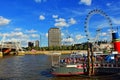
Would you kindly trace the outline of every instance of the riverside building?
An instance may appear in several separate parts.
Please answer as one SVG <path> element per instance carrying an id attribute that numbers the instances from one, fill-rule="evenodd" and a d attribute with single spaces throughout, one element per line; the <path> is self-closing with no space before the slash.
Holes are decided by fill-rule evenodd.
<path id="1" fill-rule="evenodd" d="M 50 28 L 48 32 L 48 44 L 49 48 L 51 46 L 61 46 L 61 32 L 59 28 Z"/>
<path id="2" fill-rule="evenodd" d="M 34 43 L 32 42 L 28 42 L 28 47 L 32 47 L 30 48 L 34 47 Z"/>
<path id="3" fill-rule="evenodd" d="M 39 47 L 39 40 L 36 40 L 35 43 L 35 47 Z"/>

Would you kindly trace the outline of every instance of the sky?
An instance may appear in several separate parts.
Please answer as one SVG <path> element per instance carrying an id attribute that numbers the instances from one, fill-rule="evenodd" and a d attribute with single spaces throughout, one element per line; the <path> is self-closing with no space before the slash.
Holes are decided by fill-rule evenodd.
<path id="1" fill-rule="evenodd" d="M 113 26 L 114 29 L 117 25 L 118 28 L 120 24 L 120 1 L 118 0 L 0 0 L 0 40 L 3 41 L 20 41 L 22 45 L 23 46 L 27 46 L 27 42 L 31 41 L 40 40 L 40 46 L 48 46 L 48 30 L 53 27 L 55 27 L 60 28 L 61 32 L 62 40 L 62 44 L 75 44 L 85 42 L 87 41 L 87 39 L 84 26 L 85 26 L 86 17 L 91 10 L 97 9 L 101 10 L 106 14 L 108 15 L 112 22 Z M 110 28 L 109 24 L 108 19 L 99 13 L 92 13 L 87 22 L 88 23 L 87 30 L 88 31 L 90 36 L 89 36 L 93 41 L 98 38 L 102 40 L 109 40 L 104 36 L 108 36 L 110 32 Z M 99 32 L 96 32 L 97 29 L 101 29 L 101 31 Z M 99 33 L 99 35 L 95 35 L 98 34 Z M 102 35 L 102 37 L 99 36 Z"/>

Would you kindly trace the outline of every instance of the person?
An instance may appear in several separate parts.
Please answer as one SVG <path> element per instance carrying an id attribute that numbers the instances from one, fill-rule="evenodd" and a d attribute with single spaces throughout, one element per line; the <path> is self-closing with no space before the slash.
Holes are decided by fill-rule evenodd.
<path id="1" fill-rule="evenodd" d="M 61 59 L 60 62 L 61 63 L 63 64 L 65 61 L 64 59 Z"/>
<path id="2" fill-rule="evenodd" d="M 87 61 L 87 57 L 84 53 L 83 56 L 83 57 L 85 61 Z"/>
<path id="3" fill-rule="evenodd" d="M 73 61 L 74 64 L 76 64 L 76 58 L 74 58 Z"/>

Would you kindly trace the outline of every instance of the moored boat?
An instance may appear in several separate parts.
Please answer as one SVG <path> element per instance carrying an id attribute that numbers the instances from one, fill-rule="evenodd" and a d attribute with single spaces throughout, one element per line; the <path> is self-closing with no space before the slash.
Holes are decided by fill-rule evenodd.
<path id="1" fill-rule="evenodd" d="M 59 55 L 57 59 L 59 59 L 58 61 L 56 60 L 55 62 L 53 58 L 52 61 L 53 59 L 52 63 L 53 61 L 52 66 L 52 74 L 56 76 L 66 76 L 79 75 L 87 73 L 86 72 L 86 68 L 82 65 L 84 65 L 85 58 L 82 56 L 78 54 L 74 54 L 76 53 L 69 55 L 70 56 L 63 58 L 59 58 L 62 56 Z"/>
<path id="2" fill-rule="evenodd" d="M 88 71 L 89 73 L 92 69 L 90 68 L 94 68 L 94 75 L 97 74 L 115 74 L 120 73 L 120 49 L 119 44 L 116 43 L 120 42 L 117 38 L 117 40 L 113 38 L 114 41 L 112 42 L 115 43 L 114 46 L 114 51 L 110 51 L 112 52 L 106 54 L 102 52 L 94 52 L 93 51 L 94 55 L 89 54 L 91 55 L 89 56 L 94 58 L 94 62 L 93 63 L 91 58 L 90 61 L 87 56 L 89 55 L 79 55 L 75 53 L 70 55 L 69 57 L 61 58 L 61 55 L 60 55 L 55 59 L 52 58 L 52 71 L 51 73 L 56 76 L 65 76 L 78 75 L 89 74 Z"/>
<path id="3" fill-rule="evenodd" d="M 56 76 L 68 76 L 77 75 L 81 75 L 88 74 L 87 71 L 88 73 L 87 68 L 88 68 L 87 61 L 87 59 L 88 61 L 87 56 L 82 56 L 77 54 L 73 54 L 64 58 L 61 58 L 61 55 L 55 55 L 56 59 L 52 59 L 53 60 L 52 65 L 52 71 L 51 73 Z M 120 54 L 114 54 L 114 52 L 111 54 L 106 55 L 102 54 L 100 56 L 100 54 L 95 56 L 94 69 L 94 74 L 113 74 L 120 73 Z M 92 63 L 90 63 L 90 67 L 92 67 Z M 53 54 L 52 57 L 53 58 Z"/>

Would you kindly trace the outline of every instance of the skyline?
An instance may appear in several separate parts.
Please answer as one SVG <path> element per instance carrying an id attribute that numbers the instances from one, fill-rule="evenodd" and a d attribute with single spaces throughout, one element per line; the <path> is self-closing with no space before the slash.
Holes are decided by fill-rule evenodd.
<path id="1" fill-rule="evenodd" d="M 0 13 L 0 39 L 3 40 L 10 40 L 21 41 L 21 42 L 23 46 L 27 46 L 27 42 L 31 41 L 40 40 L 40 45 L 43 46 L 48 46 L 48 30 L 52 27 L 57 27 L 61 29 L 62 41 L 63 42 L 79 43 L 87 41 L 85 32 L 84 25 L 85 19 L 87 15 L 90 11 L 95 9 L 99 9 L 103 11 L 109 16 L 112 21 L 113 27 L 114 29 L 114 26 L 119 26 L 120 24 L 120 1 L 116 0 L 96 0 L 98 1 L 92 0 L 47 0 L 10 0 L 0 0 L 0 8 L 1 6 Z M 96 33 L 95 30 L 98 28 L 106 28 L 106 30 L 103 30 L 102 35 L 108 35 L 107 31 L 109 32 L 108 27 L 109 29 L 109 25 L 106 19 L 107 18 L 105 18 L 99 14 L 96 14 L 91 17 L 89 21 L 89 30 L 91 33 L 91 35 L 95 37 Z M 70 36 L 69 40 L 65 38 L 68 36 Z M 6 38 L 3 38 L 3 36 L 6 36 Z"/>

